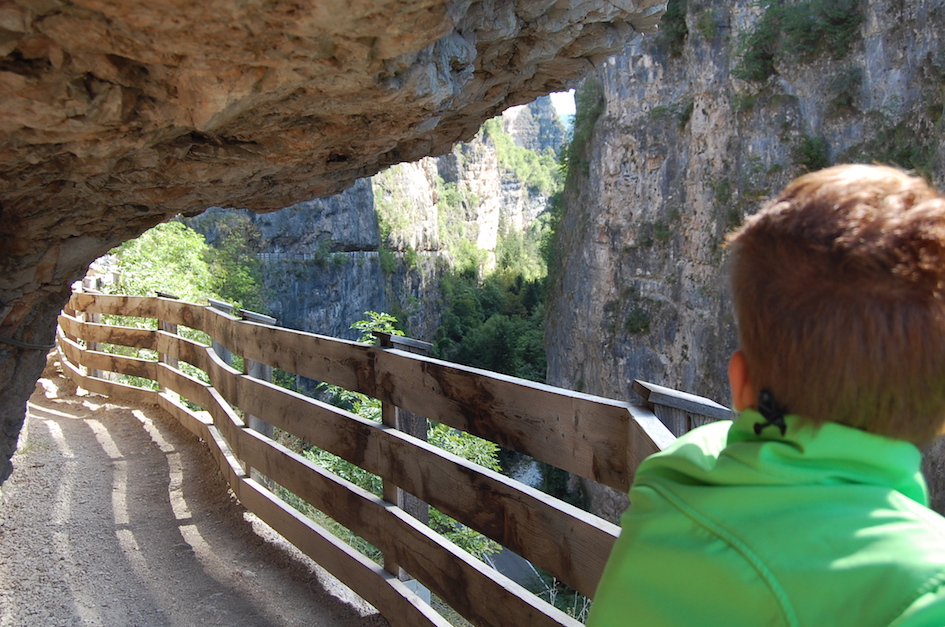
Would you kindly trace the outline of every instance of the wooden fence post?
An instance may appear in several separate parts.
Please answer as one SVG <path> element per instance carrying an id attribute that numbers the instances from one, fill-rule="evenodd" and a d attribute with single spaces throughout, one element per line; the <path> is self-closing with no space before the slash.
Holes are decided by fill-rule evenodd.
<path id="1" fill-rule="evenodd" d="M 93 294 L 100 293 L 100 281 L 87 277 L 80 282 L 80 291 Z M 92 313 L 83 311 L 77 315 L 77 319 L 87 322 L 96 324 L 101 323 L 101 314 L 97 313 Z M 99 369 L 87 368 L 87 371 L 90 376 L 97 378 L 104 378 L 107 376 L 105 372 Z M 87 342 L 87 350 L 100 352 L 102 349 L 101 343 L 97 342 Z"/>
<path id="2" fill-rule="evenodd" d="M 427 441 L 428 422 L 425 417 L 416 415 L 385 402 L 382 405 L 382 422 L 387 426 L 393 427 L 423 441 Z M 384 500 L 395 504 L 412 516 L 427 525 L 429 524 L 429 507 L 425 502 L 387 481 L 383 481 Z M 381 348 L 395 348 L 416 354 L 427 355 L 432 348 L 432 344 L 387 333 L 373 332 Z M 408 574 L 385 555 L 385 569 L 392 574 L 397 575 L 400 580 L 408 582 L 410 578 Z M 424 594 L 420 589 L 414 589 L 419 594 Z"/>
<path id="3" fill-rule="evenodd" d="M 252 377 L 272 383 L 273 369 L 270 365 L 248 359 L 244 357 L 244 373 Z M 255 415 L 248 415 L 248 427 L 270 438 L 274 437 L 274 427 Z M 239 312 L 242 318 L 248 321 L 275 326 L 277 322 L 276 318 L 256 312 L 240 309 Z"/>
<path id="4" fill-rule="evenodd" d="M 158 330 L 164 332 L 174 335 L 178 335 L 178 325 L 158 318 Z M 169 355 L 163 353 L 159 353 L 158 360 L 163 363 L 176 370 L 179 365 L 178 359 Z M 159 391 L 161 393 L 167 395 L 176 400 L 181 396 L 175 391 L 161 385 Z M 157 296 L 161 298 L 179 300 L 179 297 L 173 294 L 158 291 Z"/>
<path id="5" fill-rule="evenodd" d="M 232 353 L 214 338 L 211 338 L 211 346 L 213 351 L 228 365 L 232 365 Z M 208 299 L 210 308 L 217 310 L 230 315 L 233 315 L 234 306 L 228 303 L 210 298 L 212 299 Z"/>

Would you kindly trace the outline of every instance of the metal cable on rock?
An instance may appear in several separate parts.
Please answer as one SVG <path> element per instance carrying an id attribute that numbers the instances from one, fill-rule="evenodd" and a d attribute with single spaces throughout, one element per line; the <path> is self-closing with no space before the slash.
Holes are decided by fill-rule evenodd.
<path id="1" fill-rule="evenodd" d="M 7 338 L 0 336 L 0 343 L 11 345 L 22 349 L 33 350 L 49 350 L 56 347 L 56 342 L 48 345 L 33 344 L 19 341 L 11 338 Z"/>

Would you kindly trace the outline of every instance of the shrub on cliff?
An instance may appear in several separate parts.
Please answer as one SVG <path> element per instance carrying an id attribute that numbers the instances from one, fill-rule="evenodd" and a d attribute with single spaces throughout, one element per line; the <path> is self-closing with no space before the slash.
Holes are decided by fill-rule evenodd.
<path id="1" fill-rule="evenodd" d="M 550 196 L 556 192 L 561 183 L 556 157 L 550 148 L 540 153 L 517 145 L 512 138 L 503 128 L 503 122 L 501 116 L 485 122 L 482 127 L 484 135 L 495 147 L 498 162 L 501 169 L 524 184 L 531 193 Z"/>
<path id="2" fill-rule="evenodd" d="M 786 60 L 809 62 L 822 54 L 829 54 L 837 60 L 846 55 L 860 36 L 860 27 L 865 18 L 863 13 L 862 0 L 810 0 L 791 5 L 767 0 L 761 4 L 765 14 L 752 30 L 745 33 L 741 36 L 738 54 L 740 60 L 733 71 L 734 76 L 743 80 L 759 82 L 776 73 L 776 64 Z"/>

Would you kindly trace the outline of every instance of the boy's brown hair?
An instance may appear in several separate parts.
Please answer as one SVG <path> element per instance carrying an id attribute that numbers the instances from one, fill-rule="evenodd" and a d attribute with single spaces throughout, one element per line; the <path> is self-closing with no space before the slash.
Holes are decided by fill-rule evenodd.
<path id="1" fill-rule="evenodd" d="M 817 424 L 832 421 L 919 444 L 927 443 L 941 431 L 945 416 L 945 199 L 921 179 L 885 166 L 849 165 L 838 166 L 801 176 L 730 235 L 732 289 L 742 351 L 755 389 L 768 389 L 785 409 Z"/>

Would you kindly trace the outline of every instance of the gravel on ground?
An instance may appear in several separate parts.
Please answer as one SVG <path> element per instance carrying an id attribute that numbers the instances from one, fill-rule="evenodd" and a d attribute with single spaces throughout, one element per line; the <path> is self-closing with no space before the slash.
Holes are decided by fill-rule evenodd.
<path id="1" fill-rule="evenodd" d="M 0 487 L 0 627 L 53 626 L 271 626 L 380 627 L 388 624 L 375 610 L 244 509 L 231 494 L 206 447 L 163 411 L 153 406 L 121 404 L 83 392 L 57 373 L 52 359 L 31 398 L 12 477 Z"/>

